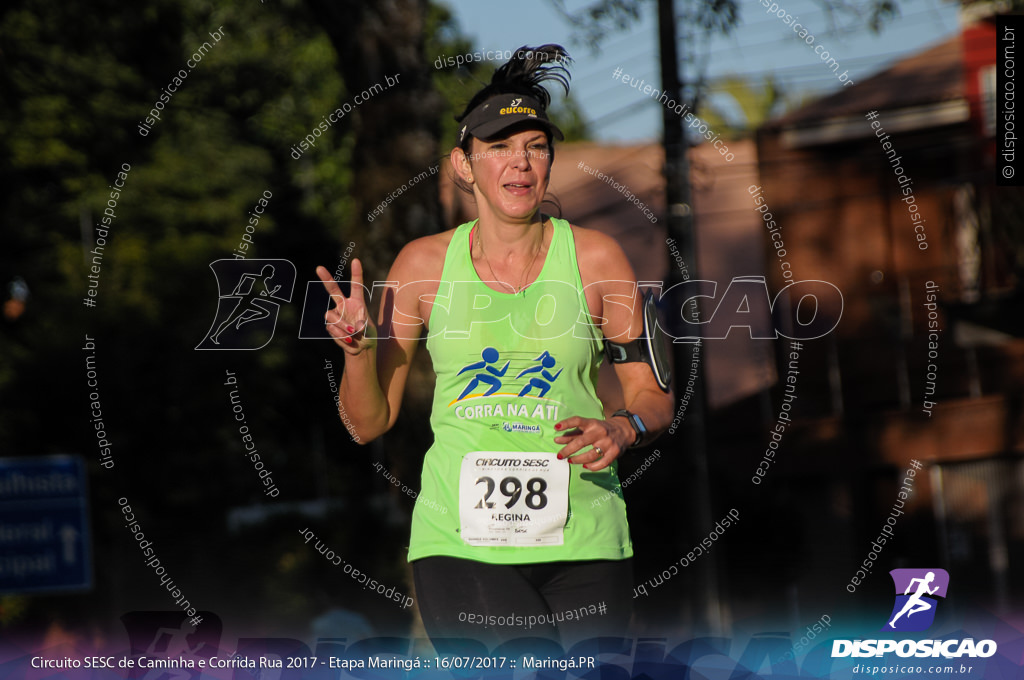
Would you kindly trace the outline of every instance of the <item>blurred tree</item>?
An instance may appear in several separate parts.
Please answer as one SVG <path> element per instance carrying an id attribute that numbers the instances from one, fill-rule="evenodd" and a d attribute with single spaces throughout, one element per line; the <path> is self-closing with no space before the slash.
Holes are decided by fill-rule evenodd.
<path id="1" fill-rule="evenodd" d="M 355 133 L 352 140 L 351 161 L 355 174 L 352 194 L 359 215 L 367 214 L 393 192 L 437 163 L 442 99 L 433 87 L 431 57 L 424 52 L 430 8 L 429 0 L 398 0 L 386 3 L 368 3 L 357 0 L 305 0 L 308 7 L 317 16 L 338 55 L 338 68 L 352 94 L 364 93 L 392 78 L 398 82 L 359 106 L 354 118 Z M 370 274 L 382 280 L 399 249 L 411 239 L 441 230 L 437 175 L 408 188 L 408 196 L 391 204 L 365 228 L 365 248 L 359 257 L 366 260 Z"/>
<path id="2" fill-rule="evenodd" d="M 344 359 L 333 344 L 296 338 L 304 291 L 317 263 L 347 275 L 342 244 L 349 241 L 379 279 L 402 243 L 441 228 L 436 175 L 410 189 L 372 223 L 364 216 L 392 192 L 438 162 L 455 136 L 451 113 L 460 111 L 483 71 L 434 72 L 434 55 L 472 50 L 448 10 L 422 0 L 380 4 L 310 0 L 216 4 L 201 0 L 156 0 L 140 5 L 98 0 L 84 5 L 53 0 L 13 0 L 0 7 L 0 194 L 5 247 L 0 253 L 5 315 L 0 322 L 0 454 L 7 456 L 81 452 L 89 466 L 96 588 L 82 595 L 4 600 L 0 626 L 60 619 L 111 625 L 128 609 L 170 607 L 123 527 L 117 498 L 134 503 L 147 535 L 196 605 L 227 616 L 242 614 L 268 629 L 305 620 L 331 604 L 307 595 L 310 578 L 324 579 L 324 592 L 355 607 L 370 596 L 346 591 L 293 534 L 294 515 L 236 530 L 236 510 L 288 512 L 283 504 L 317 502 L 331 547 L 384 580 L 401 582 L 400 550 L 407 528 L 386 518 L 378 502 L 391 487 L 370 467 L 370 455 L 418 459 L 428 438 L 425 399 L 410 398 L 400 426 L 370 452 L 351 443 L 337 417 L 325 366 L 331 360 L 337 379 Z M 196 352 L 217 310 L 217 289 L 209 264 L 236 252 L 261 196 L 269 203 L 253 230 L 247 258 L 289 259 L 299 270 L 292 304 L 282 306 L 274 340 L 258 352 Z M 243 447 L 223 376 L 231 369 L 251 433 L 282 495 L 269 500 Z M 96 423 L 111 443 L 114 469 L 101 469 Z M 586 132 L 571 102 L 562 124 L 570 136 Z M 421 362 L 418 395 L 427 394 L 429 362 Z M 324 117 L 347 104 L 349 112 L 323 130 Z M 409 462 L 401 477 L 415 487 L 419 468 Z M 86 358 L 95 362 L 96 384 L 87 384 Z M 125 186 L 110 196 L 120 171 Z M 108 230 L 100 251 L 98 225 Z M 98 295 L 88 299 L 91 274 Z"/>
<path id="3" fill-rule="evenodd" d="M 352 195 L 359 205 L 359 214 L 369 213 L 408 180 L 437 165 L 452 147 L 456 128 L 453 116 L 460 113 L 472 94 L 488 81 L 496 64 L 473 62 L 459 69 L 436 68 L 438 56 L 473 52 L 472 42 L 461 36 L 450 8 L 423 0 L 402 0 L 391 3 L 376 4 L 357 1 L 307 0 L 311 9 L 324 19 L 323 25 L 335 47 L 344 79 L 353 92 L 371 88 L 394 74 L 401 74 L 401 84 L 359 106 L 352 154 L 353 166 L 358 169 Z M 398 251 L 409 239 L 455 226 L 442 223 L 438 201 L 438 174 L 409 188 L 367 227 L 365 258 L 371 271 L 382 278 Z M 573 103 L 564 103 L 552 112 L 567 122 L 567 139 L 585 137 L 585 125 Z"/>
<path id="4" fill-rule="evenodd" d="M 710 84 L 708 96 L 704 107 L 695 113 L 717 132 L 721 132 L 723 137 L 736 138 L 752 136 L 756 129 L 788 104 L 787 97 L 771 74 L 762 77 L 760 83 L 738 76 L 728 76 Z"/>
<path id="5" fill-rule="evenodd" d="M 1020 14 L 1024 9 L 1024 0 L 960 0 L 960 4 L 967 16 L 978 17 L 984 17 L 993 16 L 1001 14 Z"/>
<path id="6" fill-rule="evenodd" d="M 260 606 L 270 598 L 299 621 L 324 605 L 305 596 L 302 551 L 286 521 L 258 540 L 223 540 L 230 509 L 269 501 L 243 448 L 222 376 L 232 369 L 260 455 L 283 493 L 276 503 L 332 499 L 355 508 L 332 524 L 331 543 L 348 556 L 360 554 L 364 566 L 386 574 L 394 570 L 394 555 L 376 552 L 366 536 L 404 535 L 404 529 L 387 524 L 371 504 L 357 502 L 387 484 L 374 476 L 365 452 L 350 442 L 337 417 L 324 367 L 328 357 L 338 377 L 343 359 L 333 344 L 296 339 L 305 285 L 317 263 L 335 271 L 345 240 L 357 241 L 356 255 L 384 263 L 401 241 L 439 229 L 436 184 L 426 181 L 370 229 L 364 217 L 368 207 L 437 160 L 438 97 L 422 64 L 426 3 L 404 3 L 411 14 L 388 16 L 376 33 L 382 59 L 351 46 L 373 33 L 355 23 L 345 39 L 336 24 L 350 18 L 299 0 L 214 6 L 204 0 L 159 0 L 139 6 L 101 0 L 84 5 L 46 0 L 14 0 L 0 8 L 0 171 L 5 247 L 0 253 L 0 277 L 7 295 L 0 327 L 0 451 L 9 456 L 80 451 L 92 468 L 92 517 L 97 564 L 95 592 L 16 609 L 4 606 L 3 626 L 25 617 L 42 625 L 61 612 L 112 626 L 127 607 L 166 606 L 147 571 L 136 568 L 137 548 L 123 532 L 117 497 L 134 502 L 168 569 L 192 576 L 188 593 L 198 605 L 224 614 L 243 611 L 273 627 L 274 612 Z M 237 250 L 259 198 L 271 195 L 253 232 L 247 257 L 288 259 L 297 265 L 298 281 L 291 304 L 283 306 L 274 340 L 259 352 L 196 352 L 217 310 L 217 288 L 208 264 Z M 98 407 L 116 466 L 101 470 L 92 414 Z M 86 384 L 85 335 L 95 342 L 97 384 Z M 398 82 L 357 107 L 355 96 L 390 75 Z M 204 52 L 172 94 L 163 90 L 205 42 Z M 101 251 L 93 252 L 107 201 L 114 213 Z M 325 131 L 317 128 L 327 114 L 348 103 L 354 108 Z M 85 307 L 90 273 L 99 278 L 95 307 Z M 139 128 L 163 92 L 159 119 Z M 110 198 L 118 171 L 125 173 L 124 188 Z M 297 146 L 317 129 L 312 148 Z"/>
<path id="7" fill-rule="evenodd" d="M 457 68 L 446 67 L 434 70 L 434 82 L 444 101 L 444 108 L 441 115 L 441 151 L 445 156 L 454 144 L 458 128 L 454 116 L 461 114 L 466 105 L 477 91 L 488 83 L 499 62 L 472 61 Z M 475 48 L 469 41 L 457 38 L 457 23 L 449 8 L 443 5 L 433 5 L 428 26 L 427 54 L 441 57 L 467 54 L 474 52 Z M 565 136 L 566 141 L 590 140 L 591 134 L 577 101 L 572 95 L 566 96 L 557 87 L 551 89 L 552 103 L 548 113 L 555 120 Z M 520 46 L 510 44 L 504 48 L 511 51 Z"/>
<path id="8" fill-rule="evenodd" d="M 599 43 L 609 34 L 626 29 L 641 18 L 646 5 L 655 6 L 655 0 L 597 0 L 579 9 L 569 10 L 565 0 L 548 0 L 576 30 L 576 37 L 596 50 Z M 887 21 L 899 15 L 899 4 L 897 0 L 815 0 L 824 11 L 833 32 L 857 29 L 866 26 L 877 33 L 883 29 Z M 704 33 L 719 32 L 727 33 L 736 23 L 739 17 L 739 7 L 735 0 L 697 0 L 682 4 L 680 20 L 688 22 L 691 27 Z M 976 2 L 994 4 L 991 0 L 976 0 Z M 1006 0 L 1017 5 L 1023 0 Z M 963 5 L 972 4 L 968 1 L 962 1 Z"/>
<path id="9" fill-rule="evenodd" d="M 728 35 L 740 22 L 740 9 L 736 0 L 679 0 L 674 3 L 678 29 L 679 60 L 684 69 L 683 93 L 691 111 L 705 110 L 703 99 L 708 92 L 707 73 L 710 40 L 715 34 Z M 549 0 L 550 4 L 574 28 L 573 39 L 575 43 L 589 46 L 592 52 L 596 53 L 604 39 L 616 32 L 625 30 L 640 20 L 646 10 L 655 12 L 658 4 L 657 0 L 598 0 L 570 10 L 566 0 Z M 887 21 L 899 16 L 899 0 L 814 0 L 825 12 L 831 34 L 862 30 L 865 26 L 875 33 L 882 32 Z M 1024 0 L 1006 0 L 1015 3 L 1024 3 Z M 979 3 L 992 0 L 978 0 Z"/>

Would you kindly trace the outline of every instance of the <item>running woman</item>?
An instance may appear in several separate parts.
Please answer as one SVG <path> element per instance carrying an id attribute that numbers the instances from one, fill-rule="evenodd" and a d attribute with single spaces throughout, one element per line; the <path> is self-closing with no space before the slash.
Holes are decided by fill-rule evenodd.
<path id="1" fill-rule="evenodd" d="M 933 589 L 927 586 L 935 580 L 935 572 L 929 571 L 924 578 L 917 578 L 911 579 L 905 591 L 904 595 L 908 595 L 916 582 L 918 585 L 916 592 L 907 599 L 904 606 L 888 624 L 890 628 L 895 628 L 895 622 L 906 613 L 907 619 L 914 614 L 931 609 L 934 605 L 922 598 L 926 595 L 932 595 L 940 588 L 937 584 Z"/>
<path id="2" fill-rule="evenodd" d="M 421 616 L 429 637 L 458 636 L 490 641 L 542 635 L 569 641 L 596 634 L 626 634 L 631 613 L 632 547 L 617 475 L 617 459 L 629 449 L 650 443 L 672 419 L 672 397 L 660 388 L 651 367 L 642 362 L 614 363 L 624 408 L 608 413 L 595 388 L 605 340 L 629 347 L 643 333 L 642 306 L 633 271 L 620 246 L 608 236 L 541 213 L 554 155 L 553 141 L 564 137 L 544 112 L 551 99 L 543 83 L 551 80 L 568 91 L 567 52 L 559 45 L 521 48 L 470 101 L 459 120 L 458 145 L 449 152 L 457 183 L 475 197 L 479 218 L 451 230 L 412 241 L 400 251 L 386 279 L 394 283 L 374 323 L 366 306 L 360 260 L 352 260 L 350 296 L 344 296 L 325 267 L 316 271 L 337 305 L 326 314 L 327 329 L 346 355 L 339 397 L 362 444 L 386 433 L 396 422 L 409 369 L 423 334 L 437 375 L 431 418 L 434 440 L 424 458 L 420 494 L 449 509 L 446 514 L 417 503 L 413 515 L 409 554 Z M 610 492 L 611 501 L 593 504 Z"/>

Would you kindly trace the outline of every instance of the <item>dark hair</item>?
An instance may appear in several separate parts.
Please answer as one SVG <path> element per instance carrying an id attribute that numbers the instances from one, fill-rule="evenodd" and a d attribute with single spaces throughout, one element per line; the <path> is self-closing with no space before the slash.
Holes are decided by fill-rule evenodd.
<path id="1" fill-rule="evenodd" d="M 481 103 L 493 96 L 503 94 L 518 94 L 532 97 L 538 100 L 543 108 L 547 108 L 550 103 L 550 94 L 542 83 L 552 80 L 560 85 L 568 95 L 570 75 L 565 65 L 572 61 L 567 52 L 561 45 L 547 44 L 538 47 L 522 46 L 514 52 L 513 57 L 494 72 L 490 83 L 476 93 L 456 120 L 460 122 Z M 469 154 L 472 136 L 468 134 L 459 146 Z"/>

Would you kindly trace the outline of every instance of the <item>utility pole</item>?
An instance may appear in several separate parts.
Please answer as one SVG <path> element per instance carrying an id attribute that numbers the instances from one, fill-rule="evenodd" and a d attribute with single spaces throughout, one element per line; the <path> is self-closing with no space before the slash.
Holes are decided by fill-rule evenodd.
<path id="1" fill-rule="evenodd" d="M 684 393 L 692 368 L 696 364 L 698 373 L 678 436 L 683 444 L 670 453 L 671 477 L 681 485 L 679 535 L 673 537 L 680 549 L 688 550 L 709 534 L 716 520 L 711 513 L 711 495 L 704 426 L 705 400 L 703 377 L 706 364 L 704 343 L 697 344 L 675 342 L 673 346 L 674 382 L 677 399 Z M 688 148 L 682 117 L 667 106 L 662 106 L 668 233 L 680 252 L 691 280 L 699 278 L 694 217 L 692 205 Z M 718 634 L 723 633 L 723 620 L 718 589 L 717 552 L 712 551 L 697 561 L 688 571 L 693 577 L 687 582 L 695 635 Z M 687 104 L 680 70 L 685 64 L 680 62 L 677 49 L 677 18 L 674 0 L 658 0 L 658 12 L 662 91 L 671 101 Z M 669 287 L 684 280 L 673 258 L 669 257 Z M 671 318 L 676 318 L 683 302 L 682 295 L 674 294 L 669 301 Z M 682 311 L 689 320 L 697 321 L 698 307 L 695 299 Z"/>

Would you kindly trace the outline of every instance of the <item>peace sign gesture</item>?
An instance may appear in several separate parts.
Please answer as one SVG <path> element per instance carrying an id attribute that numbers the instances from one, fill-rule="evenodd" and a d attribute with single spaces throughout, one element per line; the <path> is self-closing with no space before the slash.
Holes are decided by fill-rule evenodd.
<path id="1" fill-rule="evenodd" d="M 351 355 L 356 355 L 376 346 L 376 330 L 366 307 L 362 275 L 362 267 L 358 258 L 351 261 L 351 284 L 350 295 L 346 297 L 326 268 L 322 266 L 316 267 L 316 272 L 336 306 L 327 311 L 325 318 L 327 331 L 339 346 Z"/>

